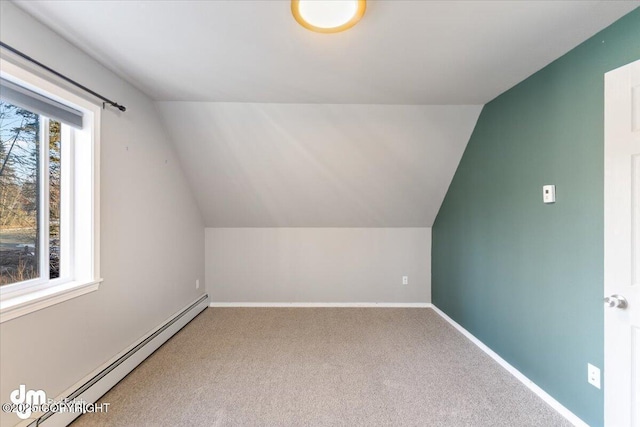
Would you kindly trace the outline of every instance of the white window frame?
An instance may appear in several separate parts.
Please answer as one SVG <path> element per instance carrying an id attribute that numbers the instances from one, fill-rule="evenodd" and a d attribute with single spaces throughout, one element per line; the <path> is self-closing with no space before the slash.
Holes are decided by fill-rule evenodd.
<path id="1" fill-rule="evenodd" d="M 48 264 L 39 266 L 42 277 L 0 287 L 0 323 L 97 290 L 102 281 L 100 274 L 100 187 L 99 183 L 100 169 L 100 123 L 101 107 L 19 66 L 0 58 L 0 77 L 83 112 L 83 129 L 73 129 L 63 124 L 61 131 L 70 144 L 61 144 L 61 198 L 60 267 L 61 277 L 49 281 Z M 48 224 L 49 210 L 48 159 L 48 145 L 49 120 L 41 117 L 40 148 L 40 214 L 40 260 L 48 260 L 49 242 L 49 229 L 43 224 Z"/>

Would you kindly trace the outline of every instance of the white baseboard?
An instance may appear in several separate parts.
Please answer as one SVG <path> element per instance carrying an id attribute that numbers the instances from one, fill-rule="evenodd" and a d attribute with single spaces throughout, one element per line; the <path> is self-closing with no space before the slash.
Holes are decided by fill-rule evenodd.
<path id="1" fill-rule="evenodd" d="M 544 401 L 575 426 L 580 427 L 590 427 L 586 423 L 556 400 L 518 370 L 506 361 L 459 324 L 452 319 L 438 308 L 434 305 L 430 305 L 432 309 L 478 347 L 521 382 L 537 395 Z"/>
<path id="2" fill-rule="evenodd" d="M 140 339 L 57 397 L 57 401 L 67 398 L 71 400 L 83 400 L 89 403 L 94 403 L 123 378 L 170 338 L 181 329 L 207 307 L 209 303 L 209 295 L 204 295 L 171 316 L 163 323 L 149 332 Z M 26 425 L 30 427 L 43 425 L 47 427 L 66 426 L 79 416 L 80 413 L 58 412 L 45 414 L 39 418 L 27 420 L 19 426 Z"/>
<path id="3" fill-rule="evenodd" d="M 431 307 L 431 303 L 326 303 L 324 302 L 316 303 L 282 302 L 211 302 L 209 307 L 334 307 L 357 308 L 366 307 L 389 308 L 427 308 Z"/>

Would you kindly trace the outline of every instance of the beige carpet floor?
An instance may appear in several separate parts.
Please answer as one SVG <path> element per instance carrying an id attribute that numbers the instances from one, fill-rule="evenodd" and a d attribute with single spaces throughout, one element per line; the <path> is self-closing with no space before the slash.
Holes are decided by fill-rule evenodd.
<path id="1" fill-rule="evenodd" d="M 571 425 L 430 309 L 360 308 L 208 308 L 105 395 L 100 401 L 110 403 L 108 413 L 87 414 L 77 419 L 73 426 L 440 426 L 566 426 Z"/>

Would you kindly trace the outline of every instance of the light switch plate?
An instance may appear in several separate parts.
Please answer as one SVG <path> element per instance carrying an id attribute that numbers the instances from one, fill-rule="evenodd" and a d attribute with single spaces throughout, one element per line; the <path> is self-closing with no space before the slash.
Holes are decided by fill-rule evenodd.
<path id="1" fill-rule="evenodd" d="M 555 203 L 556 199 L 555 189 L 555 185 L 544 185 L 543 188 L 543 202 L 546 204 Z"/>

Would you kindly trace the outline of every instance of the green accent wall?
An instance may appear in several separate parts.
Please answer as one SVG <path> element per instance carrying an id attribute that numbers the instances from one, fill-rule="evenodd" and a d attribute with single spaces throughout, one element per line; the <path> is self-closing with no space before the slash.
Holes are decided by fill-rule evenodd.
<path id="1" fill-rule="evenodd" d="M 623 18 L 490 102 L 484 107 L 433 227 L 432 268 L 432 299 L 434 304 L 579 417 L 592 426 L 603 425 L 603 392 L 587 383 L 587 362 L 603 368 L 604 353 L 603 290 L 603 206 L 604 171 L 603 134 L 604 73 L 640 58 L 640 8 Z M 542 186 L 546 184 L 556 184 L 557 202 L 550 206 L 542 203 Z"/>

